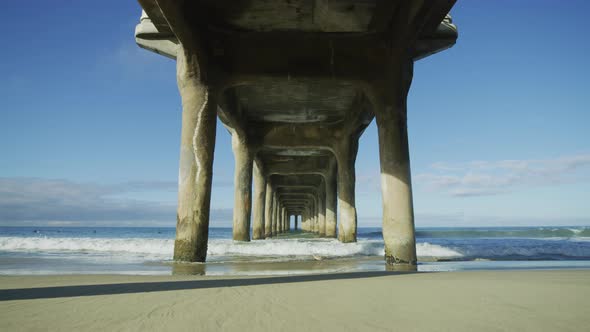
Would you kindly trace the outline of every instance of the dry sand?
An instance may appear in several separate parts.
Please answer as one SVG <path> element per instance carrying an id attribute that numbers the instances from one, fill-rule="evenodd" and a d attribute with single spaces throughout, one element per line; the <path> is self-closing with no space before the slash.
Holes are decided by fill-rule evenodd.
<path id="1" fill-rule="evenodd" d="M 294 331 L 583 331 L 590 331 L 590 271 L 560 271 L 490 271 L 396 274 L 377 272 L 304 276 L 247 278 L 170 276 L 36 276 L 0 277 L 0 331 L 43 330 L 76 331 Z"/>

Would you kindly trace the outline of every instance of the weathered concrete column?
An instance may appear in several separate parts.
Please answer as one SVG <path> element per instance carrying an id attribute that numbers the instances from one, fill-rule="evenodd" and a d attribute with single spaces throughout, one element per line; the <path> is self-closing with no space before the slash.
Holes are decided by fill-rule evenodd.
<path id="1" fill-rule="evenodd" d="M 338 172 L 338 180 L 337 184 L 338 198 L 338 204 L 340 207 L 340 213 L 338 233 L 338 239 L 342 242 L 346 243 L 351 242 L 356 242 L 357 222 L 357 216 L 355 204 L 355 161 L 358 148 L 358 140 L 354 138 L 338 142 L 336 153 Z"/>
<path id="2" fill-rule="evenodd" d="M 392 72 L 392 85 L 381 90 L 375 103 L 379 140 L 381 175 L 381 184 L 383 207 L 383 234 L 385 245 L 385 257 L 387 264 L 413 266 L 417 265 L 411 179 L 407 124 L 407 94 L 411 83 L 413 71 L 413 62 L 410 58 L 400 65 L 394 66 Z"/>
<path id="3" fill-rule="evenodd" d="M 301 229 L 306 232 L 308 231 L 307 216 L 307 207 L 302 213 L 301 218 Z"/>
<path id="4" fill-rule="evenodd" d="M 318 191 L 318 199 L 319 211 L 318 220 L 319 234 L 322 238 L 326 236 L 326 198 L 325 185 L 325 181 L 322 181 L 322 183 Z"/>
<path id="5" fill-rule="evenodd" d="M 261 170 L 258 163 L 254 162 L 253 168 L 254 188 L 254 202 L 253 225 L 253 239 L 264 239 L 265 235 L 265 212 L 266 190 L 266 179 Z"/>
<path id="6" fill-rule="evenodd" d="M 273 190 L 269 180 L 266 181 L 265 202 L 265 219 L 264 238 L 268 238 L 272 236 L 272 215 L 273 209 L 272 211 L 273 197 Z"/>
<path id="7" fill-rule="evenodd" d="M 290 230 L 290 219 L 291 217 L 288 211 L 287 213 L 286 211 L 285 226 L 284 228 L 285 232 L 289 232 Z"/>
<path id="8" fill-rule="evenodd" d="M 252 184 L 253 156 L 250 148 L 244 138 L 236 133 L 232 133 L 232 149 L 234 153 L 235 164 L 234 179 L 234 199 L 233 222 L 233 240 L 240 241 L 250 241 L 250 224 L 252 195 Z"/>
<path id="9" fill-rule="evenodd" d="M 215 94 L 203 79 L 203 74 L 200 70 L 196 53 L 179 47 L 177 61 L 177 78 L 178 86 L 182 100 L 182 126 L 180 150 L 178 203 L 177 216 L 176 236 L 174 248 L 174 260 L 196 262 L 202 262 L 206 260 L 208 237 L 212 173 L 216 128 L 216 116 L 217 104 L 214 98 Z"/>
<path id="10" fill-rule="evenodd" d="M 290 224 L 291 216 L 287 210 L 286 214 L 285 225 L 285 232 L 289 232 L 290 230 Z"/>
<path id="11" fill-rule="evenodd" d="M 284 208 L 282 207 L 281 206 L 280 211 L 279 218 L 277 226 L 278 228 L 278 233 L 283 233 L 284 221 Z"/>
<path id="12" fill-rule="evenodd" d="M 276 236 L 277 232 L 277 223 L 278 217 L 279 205 L 276 191 L 275 190 L 273 197 L 273 209 L 272 228 L 272 236 Z"/>
<path id="13" fill-rule="evenodd" d="M 313 204 L 314 208 L 313 217 L 313 232 L 317 234 L 318 232 L 319 234 L 319 201 L 317 193 L 316 193 L 313 198 L 314 203 Z"/>
<path id="14" fill-rule="evenodd" d="M 297 231 L 298 229 L 298 217 L 299 217 L 298 215 L 294 215 L 294 230 Z"/>
<path id="15" fill-rule="evenodd" d="M 283 232 L 284 234 L 287 230 L 287 209 L 285 208 L 283 208 Z"/>
<path id="16" fill-rule="evenodd" d="M 333 169 L 326 177 L 326 229 L 326 237 L 335 238 L 337 233 L 336 231 L 337 227 L 336 210 L 337 212 L 336 173 Z"/>

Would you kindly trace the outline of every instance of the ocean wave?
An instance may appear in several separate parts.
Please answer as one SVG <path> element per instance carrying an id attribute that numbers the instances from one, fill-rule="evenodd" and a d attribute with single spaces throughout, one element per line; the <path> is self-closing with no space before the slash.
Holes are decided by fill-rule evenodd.
<path id="1" fill-rule="evenodd" d="M 433 244 L 427 242 L 422 243 L 416 243 L 417 257 L 442 258 L 456 258 L 461 257 L 464 255 L 457 251 L 450 248 L 439 245 Z"/>
<path id="2" fill-rule="evenodd" d="M 208 256 L 267 257 L 311 257 L 316 256 L 329 258 L 363 256 L 384 256 L 384 246 L 383 241 L 375 240 L 364 240 L 354 243 L 344 243 L 331 239 L 271 239 L 262 241 L 238 242 L 226 239 L 214 239 L 209 241 L 208 250 Z M 21 251 L 38 252 L 125 253 L 163 259 L 171 259 L 173 252 L 174 240 L 163 239 L 127 238 L 122 239 L 88 238 L 0 237 L 0 251 Z M 438 245 L 427 243 L 417 243 L 417 250 L 418 256 L 431 257 L 457 257 L 462 255 L 455 250 Z"/>
<path id="3" fill-rule="evenodd" d="M 516 239 L 500 240 L 469 240 L 418 242 L 416 246 L 418 258 L 424 260 L 472 260 L 476 259 L 505 260 L 537 260 L 590 259 L 590 242 L 578 238 L 553 241 Z M 208 256 L 215 260 L 224 260 L 228 257 L 250 258 L 263 257 L 282 260 L 292 260 L 322 258 L 340 258 L 366 256 L 384 256 L 384 240 L 360 240 L 355 243 L 342 243 L 334 239 L 274 239 L 246 242 L 236 242 L 229 239 L 209 239 Z M 127 257 L 138 258 L 149 261 L 167 261 L 173 257 L 174 239 L 136 238 L 95 238 L 73 237 L 54 238 L 50 237 L 0 237 L 0 252 L 25 252 L 38 254 L 57 253 L 65 257 L 80 254 L 117 257 L 123 259 Z"/>
<path id="4" fill-rule="evenodd" d="M 119 252 L 126 253 L 171 256 L 174 244 L 174 240 L 164 239 L 124 238 L 60 238 L 38 237 L 0 237 L 0 250 L 5 251 L 25 251 L 48 252 L 56 251 L 79 252 L 111 252 L 115 253 Z"/>
<path id="5" fill-rule="evenodd" d="M 482 228 L 478 229 L 472 228 L 434 229 L 420 229 L 416 231 L 417 238 L 561 238 L 590 238 L 590 227 L 539 227 L 535 228 L 529 227 L 521 228 Z"/>

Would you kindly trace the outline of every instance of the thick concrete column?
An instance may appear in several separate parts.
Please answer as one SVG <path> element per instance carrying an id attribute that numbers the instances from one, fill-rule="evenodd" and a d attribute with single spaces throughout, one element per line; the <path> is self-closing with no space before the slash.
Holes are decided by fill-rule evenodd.
<path id="1" fill-rule="evenodd" d="M 281 207 L 277 226 L 278 230 L 276 231 L 279 233 L 283 233 L 284 221 L 284 209 L 285 208 Z"/>
<path id="2" fill-rule="evenodd" d="M 269 180 L 266 181 L 265 202 L 265 216 L 264 223 L 265 221 L 264 236 L 266 238 L 272 237 L 272 216 L 273 192 L 272 187 Z"/>
<path id="3" fill-rule="evenodd" d="M 301 227 L 302 230 L 306 232 L 308 231 L 307 216 L 307 208 L 302 212 Z"/>
<path id="4" fill-rule="evenodd" d="M 319 213 L 318 217 L 319 221 L 318 220 L 319 230 L 319 234 L 322 238 L 326 236 L 326 198 L 325 185 L 325 181 L 322 181 L 322 183 L 318 191 Z"/>
<path id="5" fill-rule="evenodd" d="M 392 85 L 383 90 L 375 104 L 379 139 L 379 143 L 381 174 L 381 184 L 383 207 L 383 234 L 385 245 L 385 257 L 387 264 L 415 267 L 417 263 L 414 222 L 410 164 L 407 125 L 407 95 L 412 78 L 413 70 L 413 60 L 408 60 L 398 68 L 394 67 Z"/>
<path id="6" fill-rule="evenodd" d="M 289 230 L 289 220 L 290 216 L 288 210 L 285 210 L 285 217 L 284 226 L 283 228 L 285 233 L 287 233 Z"/>
<path id="7" fill-rule="evenodd" d="M 273 208 L 272 227 L 272 236 L 276 236 L 277 232 L 277 223 L 278 217 L 279 205 L 276 191 L 275 190 L 273 197 Z"/>
<path id="8" fill-rule="evenodd" d="M 292 215 L 288 214 L 287 213 L 286 229 L 287 232 L 290 232 L 291 230 L 291 219 Z"/>
<path id="9" fill-rule="evenodd" d="M 234 154 L 235 163 L 234 180 L 234 199 L 233 222 L 233 240 L 240 241 L 250 241 L 250 224 L 252 195 L 252 183 L 253 157 L 249 146 L 243 137 L 239 137 L 236 133 L 232 133 L 232 147 Z"/>
<path id="10" fill-rule="evenodd" d="M 266 189 L 266 179 L 262 173 L 259 167 L 257 162 L 254 162 L 253 168 L 254 188 L 254 202 L 253 225 L 253 239 L 264 239 L 265 235 L 265 211 Z"/>
<path id="11" fill-rule="evenodd" d="M 298 217 L 299 217 L 298 215 L 294 215 L 294 230 L 297 231 L 298 229 Z"/>
<path id="12" fill-rule="evenodd" d="M 286 211 L 285 226 L 285 232 L 289 232 L 290 230 L 290 224 L 291 216 L 288 211 Z"/>
<path id="13" fill-rule="evenodd" d="M 285 220 L 285 224 L 284 228 L 285 232 L 289 232 L 290 224 L 290 216 L 288 212 L 286 210 Z"/>
<path id="14" fill-rule="evenodd" d="M 313 217 L 313 232 L 317 234 L 318 232 L 319 234 L 319 217 L 318 219 L 319 213 L 319 206 L 318 201 L 319 201 L 317 193 L 316 193 L 313 198 L 313 204 L 314 208 Z"/>
<path id="15" fill-rule="evenodd" d="M 333 169 L 326 177 L 326 226 L 326 237 L 335 238 L 337 233 L 336 231 L 337 227 L 336 210 L 337 212 L 336 173 Z"/>
<path id="16" fill-rule="evenodd" d="M 180 150 L 178 203 L 177 216 L 176 236 L 174 248 L 174 260 L 196 262 L 202 262 L 206 260 L 208 236 L 212 174 L 216 128 L 216 119 L 217 103 L 213 98 L 215 94 L 202 79 L 196 54 L 179 47 L 177 61 L 177 79 L 179 91 L 182 99 L 182 126 Z"/>
<path id="17" fill-rule="evenodd" d="M 285 233 L 287 232 L 288 218 L 288 213 L 286 207 L 284 210 L 283 227 L 283 232 Z"/>
<path id="18" fill-rule="evenodd" d="M 357 224 L 357 216 L 355 204 L 355 161 L 358 148 L 358 139 L 351 137 L 350 139 L 338 142 L 336 154 L 338 171 L 337 183 L 338 199 L 338 204 L 340 207 L 340 213 L 338 233 L 338 239 L 342 242 L 346 243 L 351 242 L 356 242 Z"/>

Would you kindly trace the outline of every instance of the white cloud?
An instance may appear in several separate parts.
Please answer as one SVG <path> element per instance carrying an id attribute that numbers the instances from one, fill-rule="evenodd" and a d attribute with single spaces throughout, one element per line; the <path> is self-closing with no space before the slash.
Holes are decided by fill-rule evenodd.
<path id="1" fill-rule="evenodd" d="M 473 161 L 465 163 L 454 163 L 438 162 L 431 165 L 429 172 L 416 175 L 415 180 L 416 185 L 425 185 L 429 190 L 446 192 L 451 195 L 460 197 L 471 196 L 496 195 L 515 191 L 525 187 L 536 187 L 586 181 L 590 180 L 590 153 L 552 159 L 532 160 Z"/>
<path id="2" fill-rule="evenodd" d="M 176 205 L 154 201 L 131 199 L 125 194 L 149 191 L 176 191 L 177 187 L 176 183 L 163 181 L 133 182 L 111 185 L 103 185 L 88 183 L 78 183 L 66 180 L 31 178 L 0 178 L 0 224 L 5 225 L 33 224 L 40 225 L 117 225 L 121 226 L 132 225 L 155 225 L 164 223 L 168 225 L 174 225 L 176 217 Z M 228 219 L 228 212 L 223 209 L 213 209 L 211 213 L 212 219 L 223 218 Z M 231 209 L 229 215 L 231 219 Z"/>

